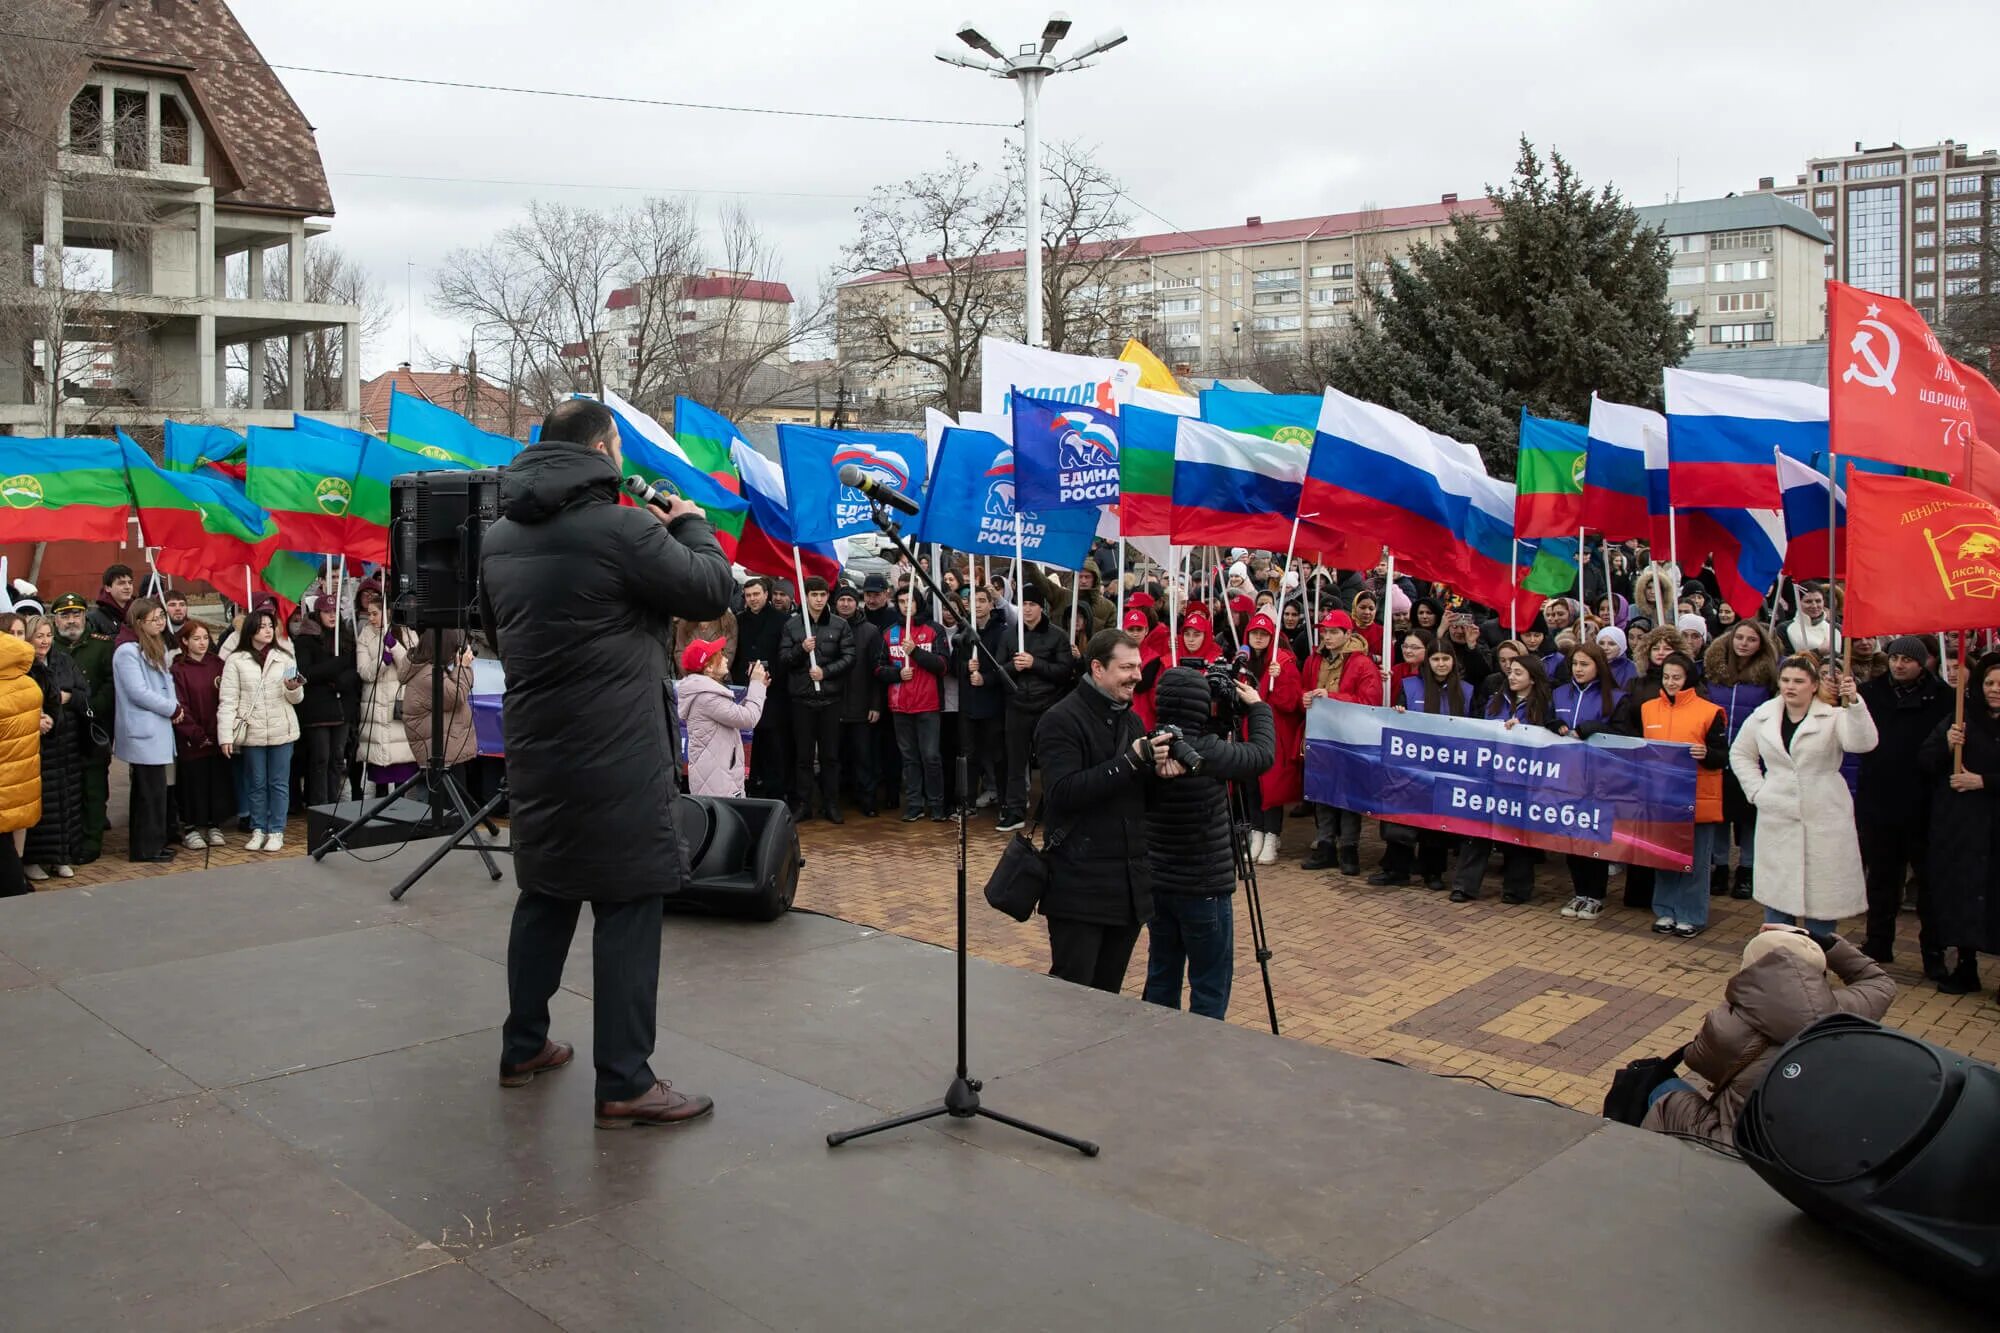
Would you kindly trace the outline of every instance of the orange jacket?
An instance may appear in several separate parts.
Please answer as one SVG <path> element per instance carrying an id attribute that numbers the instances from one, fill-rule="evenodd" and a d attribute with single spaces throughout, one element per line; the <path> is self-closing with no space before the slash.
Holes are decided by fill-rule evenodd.
<path id="1" fill-rule="evenodd" d="M 1696 823 L 1718 823 L 1723 820 L 1722 791 L 1722 767 L 1728 756 L 1727 717 L 1722 707 L 1698 696 L 1693 688 L 1685 688 L 1670 699 L 1664 692 L 1640 706 L 1644 738 L 1650 741 L 1666 741 L 1706 745 L 1705 755 L 1697 761 L 1696 808 Z"/>
<path id="2" fill-rule="evenodd" d="M 29 674 L 35 655 L 28 643 L 10 634 L 0 634 L 0 835 L 34 827 L 41 820 L 40 721 L 43 711 L 43 694 L 40 686 Z"/>

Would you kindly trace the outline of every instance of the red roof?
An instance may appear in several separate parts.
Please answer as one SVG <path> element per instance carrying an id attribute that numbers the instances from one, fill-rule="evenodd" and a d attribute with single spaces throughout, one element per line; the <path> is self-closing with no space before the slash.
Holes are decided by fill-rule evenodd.
<path id="1" fill-rule="evenodd" d="M 690 278 L 683 283 L 679 299 L 694 300 L 725 298 L 786 304 L 791 304 L 794 298 L 785 283 L 762 280 L 721 277 Z M 629 308 L 638 303 L 638 288 L 630 287 L 612 291 L 607 301 L 607 309 L 613 311 Z"/>
<path id="2" fill-rule="evenodd" d="M 467 409 L 467 382 L 463 372 L 413 371 L 405 365 L 364 382 L 360 387 L 361 428 L 381 435 L 387 430 L 392 392 L 401 392 L 463 415 L 483 429 L 503 435 L 509 433 L 507 390 L 481 378 L 472 410 Z M 540 415 L 523 403 L 516 410 L 515 430 L 525 439 L 531 425 L 540 421 Z"/>
<path id="3" fill-rule="evenodd" d="M 1339 237 L 1363 231 L 1391 231 L 1447 224 L 1458 214 L 1485 217 L 1496 215 L 1497 207 L 1483 196 L 1473 200 L 1351 212 L 1224 227 L 1150 234 L 1083 247 L 1090 256 L 1108 250 L 1128 259 L 1212 249 Z M 841 285 L 847 286 L 939 275 L 948 271 L 947 260 L 929 260 L 898 269 L 863 275 Z M 1003 269 L 1024 265 L 1024 251 L 997 252 L 981 259 L 983 265 Z"/>

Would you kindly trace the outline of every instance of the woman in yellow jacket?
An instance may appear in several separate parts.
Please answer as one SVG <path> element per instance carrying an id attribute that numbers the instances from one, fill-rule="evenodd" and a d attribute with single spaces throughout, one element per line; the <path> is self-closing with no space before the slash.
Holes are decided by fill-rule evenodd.
<path id="1" fill-rule="evenodd" d="M 33 828 L 41 819 L 40 741 L 44 720 L 42 687 L 29 675 L 35 656 L 28 642 L 11 634 L 0 634 L 0 897 L 21 895 L 30 892 L 14 842 L 13 832 Z"/>
<path id="2" fill-rule="evenodd" d="M 1657 872 L 1653 894 L 1654 931 L 1691 939 L 1702 932 L 1708 924 L 1710 867 L 1716 833 L 1723 821 L 1722 769 L 1728 758 L 1728 730 L 1725 710 L 1701 696 L 1693 681 L 1695 670 L 1692 658 L 1676 650 L 1660 666 L 1660 695 L 1640 705 L 1644 739 L 1688 744 L 1696 765 L 1695 835 L 1691 870 Z"/>

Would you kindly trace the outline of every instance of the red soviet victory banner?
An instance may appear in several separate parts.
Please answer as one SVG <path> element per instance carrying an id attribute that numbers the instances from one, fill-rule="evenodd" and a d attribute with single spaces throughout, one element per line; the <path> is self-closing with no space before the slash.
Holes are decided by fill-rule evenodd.
<path id="1" fill-rule="evenodd" d="M 2000 507 L 1962 490 L 1919 479 L 1853 471 L 1849 475 L 1847 518 L 1849 573 L 1844 616 L 1847 633 L 1854 636 L 1924 633 L 2000 622 Z"/>
<path id="2" fill-rule="evenodd" d="M 1952 365 L 1967 393 L 1973 425 L 1973 438 L 1969 441 L 1962 471 L 1953 475 L 1957 487 L 2000 505 L 2000 391 L 1976 369 L 1953 359 Z"/>
<path id="3" fill-rule="evenodd" d="M 1916 309 L 1900 300 L 1828 280 L 1830 448 L 1833 452 L 1956 475 L 1964 468 L 1965 445 L 1973 433 L 1973 418 L 1967 391 L 1953 365 Z"/>

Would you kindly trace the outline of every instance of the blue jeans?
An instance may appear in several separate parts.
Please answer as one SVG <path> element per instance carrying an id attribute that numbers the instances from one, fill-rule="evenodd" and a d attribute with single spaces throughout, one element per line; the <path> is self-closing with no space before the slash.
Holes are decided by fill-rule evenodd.
<path id="1" fill-rule="evenodd" d="M 1683 1079 L 1676 1077 L 1665 1081 L 1653 1090 L 1648 1097 L 1648 1109 L 1669 1094 L 1678 1091 L 1697 1092 L 1693 1085 Z"/>
<path id="2" fill-rule="evenodd" d="M 269 834 L 283 833 L 288 813 L 291 765 L 293 742 L 269 746 L 246 746 L 237 752 L 243 759 L 244 781 L 253 831 Z"/>
<path id="3" fill-rule="evenodd" d="M 1835 933 L 1837 921 L 1830 919 L 1805 918 L 1801 920 L 1795 916 L 1767 907 L 1764 916 L 1765 924 L 1802 925 L 1810 934 L 1829 935 Z"/>
<path id="4" fill-rule="evenodd" d="M 1708 922 L 1709 904 L 1709 880 L 1716 835 L 1723 826 L 1718 823 L 1699 823 L 1694 826 L 1694 841 L 1691 871 L 1658 870 L 1651 905 L 1656 917 L 1672 918 L 1679 925 L 1705 927 Z"/>
<path id="5" fill-rule="evenodd" d="M 1201 896 L 1155 894 L 1153 918 L 1148 922 L 1149 954 L 1142 997 L 1145 1001 L 1176 1009 L 1180 1007 L 1182 975 L 1187 974 L 1190 1013 L 1217 1019 L 1225 1018 L 1233 977 L 1233 903 L 1229 895 Z"/>

